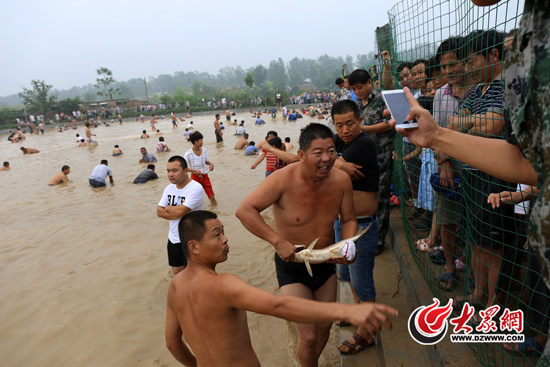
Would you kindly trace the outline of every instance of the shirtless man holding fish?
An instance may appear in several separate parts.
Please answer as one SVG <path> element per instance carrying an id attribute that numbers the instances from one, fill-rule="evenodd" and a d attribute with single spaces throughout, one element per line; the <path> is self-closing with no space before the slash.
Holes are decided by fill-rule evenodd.
<path id="1" fill-rule="evenodd" d="M 319 238 L 314 249 L 322 249 L 334 244 L 334 221 L 339 217 L 342 225 L 342 237 L 349 238 L 357 233 L 357 224 L 353 200 L 353 192 L 351 180 L 348 174 L 341 170 L 331 170 L 337 158 L 333 134 L 327 126 L 320 124 L 311 124 L 301 133 L 298 153 L 299 161 L 273 173 L 260 184 L 260 186 L 246 197 L 237 210 L 236 215 L 250 232 L 272 244 L 276 251 L 275 260 L 278 279 L 282 295 L 289 295 L 319 301 L 332 302 L 336 300 L 337 283 L 334 262 L 349 264 L 348 259 L 335 259 L 330 263 L 311 265 L 313 277 L 309 275 L 304 264 L 291 262 L 297 250 L 295 245 L 309 245 L 315 238 Z M 302 366 L 317 366 L 319 357 L 328 340 L 332 321 L 319 323 L 297 323 L 298 337 L 297 355 Z M 260 213 L 272 205 L 276 230 L 267 225 Z"/>
<path id="2" fill-rule="evenodd" d="M 302 323 L 323 321 L 328 322 L 342 318 L 354 324 L 362 325 L 373 332 L 383 325 L 391 329 L 391 323 L 388 319 L 388 315 L 397 316 L 397 310 L 384 305 L 366 304 L 354 305 L 313 301 L 301 298 L 275 294 L 253 287 L 233 274 L 216 272 L 216 265 L 227 260 L 230 248 L 223 226 L 215 213 L 200 210 L 187 213 L 178 224 L 179 237 L 183 245 L 183 250 L 188 260 L 188 266 L 173 278 L 168 292 L 165 337 L 167 347 L 176 359 L 185 366 L 248 367 L 257 367 L 261 365 L 252 347 L 247 321 L 246 311 L 260 313 Z M 182 339 L 182 333 L 189 345 L 192 353 Z"/>

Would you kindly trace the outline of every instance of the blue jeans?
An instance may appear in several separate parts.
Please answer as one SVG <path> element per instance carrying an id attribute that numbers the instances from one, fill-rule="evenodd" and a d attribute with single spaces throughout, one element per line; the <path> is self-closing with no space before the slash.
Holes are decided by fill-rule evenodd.
<path id="1" fill-rule="evenodd" d="M 379 227 L 378 220 L 376 217 L 371 223 L 358 223 L 359 229 L 367 227 L 372 224 L 369 230 L 361 237 L 356 241 L 357 253 L 356 260 L 353 264 L 347 265 L 337 264 L 338 270 L 340 275 L 340 279 L 344 281 L 351 281 L 354 290 L 361 301 L 369 301 L 374 299 L 376 295 L 373 273 L 375 261 L 375 257 L 379 234 Z M 335 231 L 335 242 L 342 241 L 341 232 L 341 222 L 335 221 L 334 229 Z"/>

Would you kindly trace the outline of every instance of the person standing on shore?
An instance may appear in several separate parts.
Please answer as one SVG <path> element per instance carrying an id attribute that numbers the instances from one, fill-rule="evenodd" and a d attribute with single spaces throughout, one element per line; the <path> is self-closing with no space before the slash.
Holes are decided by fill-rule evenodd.
<path id="1" fill-rule="evenodd" d="M 183 251 L 178 230 L 179 221 L 183 216 L 192 211 L 203 209 L 204 194 L 204 190 L 200 184 L 192 180 L 188 176 L 188 168 L 187 163 L 183 157 L 179 156 L 173 156 L 168 160 L 167 167 L 167 174 L 171 184 L 166 187 L 158 204 L 157 209 L 157 216 L 170 222 L 167 247 L 168 259 L 169 263 L 175 275 L 187 267 L 187 259 Z"/>
<path id="2" fill-rule="evenodd" d="M 215 118 L 214 126 L 215 130 L 216 142 L 217 143 L 223 142 L 223 133 L 221 130 L 219 121 L 220 119 L 220 115 L 216 113 Z"/>

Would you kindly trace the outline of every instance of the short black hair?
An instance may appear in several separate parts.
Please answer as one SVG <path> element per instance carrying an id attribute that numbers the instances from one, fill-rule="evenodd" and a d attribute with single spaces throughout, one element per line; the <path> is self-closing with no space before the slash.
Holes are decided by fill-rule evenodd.
<path id="1" fill-rule="evenodd" d="M 102 160 L 101 160 L 100 164 L 104 164 L 107 165 L 108 164 L 108 160 L 104 159 Z"/>
<path id="2" fill-rule="evenodd" d="M 360 115 L 359 109 L 357 103 L 356 103 L 351 100 L 342 100 L 337 102 L 332 106 L 331 112 L 331 116 L 334 121 L 334 115 L 340 115 L 345 114 L 350 112 L 354 112 L 354 116 L 359 119 Z"/>
<path id="3" fill-rule="evenodd" d="M 282 149 L 283 144 L 281 138 L 277 137 L 273 137 L 275 138 L 271 138 L 268 143 L 270 145 L 279 149 Z"/>
<path id="4" fill-rule="evenodd" d="M 215 116 L 216 118 L 221 116 L 219 115 L 221 114 L 216 114 Z"/>
<path id="5" fill-rule="evenodd" d="M 147 169 L 155 170 L 153 169 L 155 169 L 155 165 L 153 164 L 149 164 L 148 166 L 147 164 Z"/>
<path id="6" fill-rule="evenodd" d="M 3 162 L 3 166 L 5 167 L 9 166 L 9 162 L 8 161 L 4 161 L 6 162 Z"/>
<path id="7" fill-rule="evenodd" d="M 249 134 L 248 133 L 244 133 L 243 136 L 246 140 L 249 136 Z"/>
<path id="8" fill-rule="evenodd" d="M 499 54 L 499 60 L 503 60 L 504 54 L 504 33 L 494 30 L 477 30 L 470 33 L 465 39 L 465 51 L 463 54 L 461 59 L 465 59 L 472 54 L 479 54 L 486 58 L 492 50 L 496 49 Z"/>
<path id="9" fill-rule="evenodd" d="M 363 84 L 369 83 L 367 82 L 372 79 L 370 75 L 367 70 L 363 69 L 356 69 L 349 75 L 348 82 L 350 86 L 353 86 L 360 83 Z"/>
<path id="10" fill-rule="evenodd" d="M 172 156 L 168 161 L 168 163 L 177 162 L 179 162 L 182 168 L 184 169 L 188 168 L 188 166 L 186 160 L 181 156 Z"/>
<path id="11" fill-rule="evenodd" d="M 461 53 L 462 45 L 463 41 L 463 37 L 451 37 L 443 41 L 442 41 L 437 50 L 436 57 L 438 62 L 441 63 L 441 58 L 444 54 L 454 52 L 457 58 L 458 58 Z"/>
<path id="12" fill-rule="evenodd" d="M 336 85 L 339 85 L 344 83 L 344 79 L 343 79 L 339 77 L 339 78 L 336 79 L 335 82 Z"/>
<path id="13" fill-rule="evenodd" d="M 164 137 L 160 136 L 159 138 L 159 142 L 164 142 Z"/>
<path id="14" fill-rule="evenodd" d="M 61 171 L 63 171 L 71 168 L 67 165 L 63 165 L 61 169 Z"/>
<path id="15" fill-rule="evenodd" d="M 285 137 L 285 142 L 290 142 L 291 141 L 290 137 Z"/>
<path id="16" fill-rule="evenodd" d="M 268 131 L 267 135 L 266 133 L 266 138 L 265 138 L 266 140 L 271 133 L 273 135 L 273 137 L 277 137 L 278 135 L 276 131 Z"/>
<path id="17" fill-rule="evenodd" d="M 250 141 L 249 144 L 251 146 L 255 146 L 255 142 L 254 141 Z"/>
<path id="18" fill-rule="evenodd" d="M 197 141 L 201 139 L 203 139 L 203 135 L 198 131 L 196 131 L 189 135 L 189 141 L 194 144 Z"/>
<path id="19" fill-rule="evenodd" d="M 404 62 L 399 63 L 396 69 L 397 73 L 399 73 L 405 68 L 412 69 L 412 65 L 413 66 L 411 62 L 406 61 Z"/>
<path id="20" fill-rule="evenodd" d="M 334 142 L 334 135 L 328 126 L 322 124 L 316 123 L 311 123 L 301 132 L 299 140 L 299 149 L 305 152 L 310 147 L 313 140 L 318 139 L 324 139 L 331 138 Z"/>
<path id="21" fill-rule="evenodd" d="M 119 145 L 115 145 L 114 148 L 119 148 Z"/>
<path id="22" fill-rule="evenodd" d="M 141 131 L 144 133 L 142 134 L 146 134 L 146 130 Z M 78 135 L 78 134 L 77 133 L 77 135 Z"/>
<path id="23" fill-rule="evenodd" d="M 424 64 L 425 69 L 426 68 L 430 65 L 429 64 L 428 60 L 424 59 L 416 59 L 412 64 L 411 70 L 414 66 L 421 64 Z"/>
<path id="24" fill-rule="evenodd" d="M 178 225 L 178 232 L 185 256 L 189 259 L 189 250 L 187 244 L 192 240 L 202 240 L 206 232 L 206 221 L 212 219 L 217 219 L 217 215 L 212 212 L 204 210 L 196 210 L 189 213 L 182 217 Z"/>
<path id="25" fill-rule="evenodd" d="M 434 75 L 433 76 L 434 72 L 439 71 L 441 67 L 439 62 L 436 57 L 437 56 L 433 56 L 429 58 L 428 63 L 429 64 L 425 64 L 425 71 L 426 77 L 427 75 L 426 82 L 427 82 L 432 79 L 433 79 Z"/>

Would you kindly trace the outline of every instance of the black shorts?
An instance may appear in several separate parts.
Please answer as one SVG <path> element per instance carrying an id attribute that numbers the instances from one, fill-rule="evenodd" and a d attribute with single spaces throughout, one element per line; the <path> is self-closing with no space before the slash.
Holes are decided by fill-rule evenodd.
<path id="1" fill-rule="evenodd" d="M 231 116 L 226 116 L 226 120 L 229 121 L 231 120 Z"/>
<path id="2" fill-rule="evenodd" d="M 216 142 L 217 143 L 223 142 L 223 138 L 218 131 L 219 130 L 215 130 Z"/>
<path id="3" fill-rule="evenodd" d="M 182 243 L 178 243 L 174 244 L 169 239 L 167 245 L 168 258 L 170 266 L 175 267 L 187 266 L 187 259 L 183 251 Z"/>
<path id="4" fill-rule="evenodd" d="M 104 182 L 98 181 L 90 178 L 89 180 L 89 184 L 93 187 L 106 187 L 106 183 Z"/>
<path id="5" fill-rule="evenodd" d="M 466 219 L 466 225 L 471 235 L 471 241 L 477 245 L 486 248 L 498 249 L 503 247 L 503 244 L 510 244 L 515 235 L 517 229 L 513 205 L 502 205 L 498 208 L 492 209 L 491 205 L 487 203 L 487 198 L 489 194 L 516 190 L 516 184 L 501 180 L 480 171 L 471 169 L 463 169 L 462 174 L 464 178 L 464 182 L 461 188 L 463 193 L 464 215 Z"/>
<path id="6" fill-rule="evenodd" d="M 320 264 L 311 264 L 313 277 L 309 275 L 305 264 L 293 262 L 286 262 L 281 259 L 277 253 L 275 253 L 275 263 L 279 287 L 285 286 L 285 285 L 298 283 L 303 284 L 313 291 L 315 291 L 325 284 L 330 277 L 335 274 L 336 270 L 335 264 L 324 263 Z"/>

